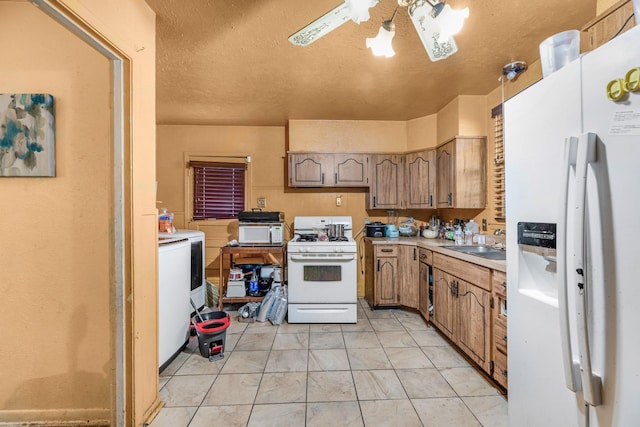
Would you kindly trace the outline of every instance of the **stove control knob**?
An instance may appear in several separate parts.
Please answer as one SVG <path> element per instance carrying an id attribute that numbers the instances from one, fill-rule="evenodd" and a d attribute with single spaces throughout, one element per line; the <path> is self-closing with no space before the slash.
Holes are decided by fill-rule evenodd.
<path id="1" fill-rule="evenodd" d="M 334 248 L 334 252 L 338 252 L 339 253 L 343 252 L 343 249 L 339 247 L 335 247 L 337 248 Z"/>

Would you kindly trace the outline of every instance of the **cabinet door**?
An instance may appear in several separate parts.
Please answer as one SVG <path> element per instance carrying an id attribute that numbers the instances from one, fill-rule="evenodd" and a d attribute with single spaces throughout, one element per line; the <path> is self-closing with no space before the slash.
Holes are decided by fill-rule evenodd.
<path id="1" fill-rule="evenodd" d="M 376 305 L 396 305 L 399 303 L 398 272 L 398 257 L 378 257 L 376 260 L 376 266 L 375 295 Z"/>
<path id="2" fill-rule="evenodd" d="M 407 307 L 418 309 L 419 303 L 419 276 L 418 247 L 402 246 L 399 246 L 399 253 L 398 257 L 399 261 L 400 277 L 400 304 Z"/>
<path id="3" fill-rule="evenodd" d="M 371 170 L 369 208 L 374 209 L 394 209 L 403 207 L 403 180 L 402 155 L 374 155 L 370 166 Z"/>
<path id="4" fill-rule="evenodd" d="M 456 148 L 455 146 L 454 186 L 452 200 L 453 198 L 453 207 L 473 209 L 477 208 L 482 209 L 486 207 L 486 142 L 485 138 L 469 138 L 465 137 L 455 139 Z"/>
<path id="5" fill-rule="evenodd" d="M 420 209 L 435 208 L 435 193 L 436 177 L 435 150 L 425 151 L 426 152 L 406 154 L 405 159 L 405 200 L 407 209 Z"/>
<path id="6" fill-rule="evenodd" d="M 335 154 L 333 157 L 334 170 L 333 177 L 333 185 L 341 187 L 363 187 L 368 186 L 368 155 L 364 154 Z"/>
<path id="7" fill-rule="evenodd" d="M 454 190 L 455 170 L 454 166 L 455 146 L 453 141 L 438 148 L 436 161 L 437 163 L 437 207 L 440 208 L 452 207 L 454 202 Z"/>
<path id="8" fill-rule="evenodd" d="M 333 159 L 331 154 L 314 153 L 289 153 L 289 185 L 295 187 L 319 187 L 329 185 L 333 185 Z"/>
<path id="9" fill-rule="evenodd" d="M 491 313 L 490 300 L 490 293 L 467 282 L 457 279 L 458 287 L 458 343 L 461 349 L 479 364 L 485 371 L 489 372 L 489 356 L 491 337 L 490 330 Z"/>
<path id="10" fill-rule="evenodd" d="M 429 282 L 430 266 L 424 262 L 421 261 L 419 264 L 419 310 L 423 317 L 426 321 L 430 321 L 429 316 L 429 307 L 430 303 L 429 296 Z"/>
<path id="11" fill-rule="evenodd" d="M 454 329 L 454 315 L 455 311 L 454 306 L 454 297 L 452 285 L 453 277 L 446 273 L 434 267 L 433 272 L 433 321 L 440 330 L 451 339 L 453 339 Z"/>

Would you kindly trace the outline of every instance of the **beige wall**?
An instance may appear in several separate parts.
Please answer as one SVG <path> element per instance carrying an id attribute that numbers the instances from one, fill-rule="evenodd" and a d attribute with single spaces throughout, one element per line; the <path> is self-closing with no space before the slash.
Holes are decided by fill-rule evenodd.
<path id="1" fill-rule="evenodd" d="M 4 344 L 0 348 L 0 422 L 40 422 L 58 425 L 65 422 L 106 423 L 115 422 L 115 325 L 113 225 L 113 169 L 111 103 L 111 66 L 107 59 L 28 2 L 0 2 L 0 36 L 10 65 L 2 71 L 2 93 L 47 92 L 56 96 L 56 178 L 2 178 L 0 212 L 5 222 L 2 247 L 7 251 L 0 259 L 0 285 L 5 299 L 0 317 Z M 127 425 L 140 425 L 158 406 L 156 351 L 157 329 L 155 171 L 155 18 L 144 1 L 117 0 L 105 2 L 95 0 L 51 1 L 52 6 L 117 48 L 127 58 L 125 74 L 125 129 L 127 166 L 126 271 L 128 354 Z M 143 348 L 133 363 L 132 349 Z"/>
<path id="2" fill-rule="evenodd" d="M 487 134 L 486 121 L 484 115 L 486 111 L 486 101 L 485 96 L 471 95 L 460 95 L 451 101 L 437 113 L 437 143 L 440 144 L 445 142 L 456 136 L 483 136 Z"/>
<path id="3" fill-rule="evenodd" d="M 293 151 L 357 152 L 378 152 L 391 151 L 402 152 L 407 150 L 407 132 L 406 121 L 351 121 L 329 120 L 325 121 L 305 120 L 290 120 L 288 127 L 289 145 L 288 150 Z"/>
<path id="4" fill-rule="evenodd" d="M 417 150 L 427 148 L 434 148 L 437 144 L 437 122 L 438 114 L 433 114 L 431 115 L 407 121 L 407 151 Z"/>

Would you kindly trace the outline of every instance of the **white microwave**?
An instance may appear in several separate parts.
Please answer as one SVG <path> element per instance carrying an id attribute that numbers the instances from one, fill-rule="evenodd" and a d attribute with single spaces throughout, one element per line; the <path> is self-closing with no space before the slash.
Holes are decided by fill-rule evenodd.
<path id="1" fill-rule="evenodd" d="M 282 223 L 239 223 L 239 237 L 238 241 L 240 245 L 282 245 L 284 242 L 284 228 Z"/>

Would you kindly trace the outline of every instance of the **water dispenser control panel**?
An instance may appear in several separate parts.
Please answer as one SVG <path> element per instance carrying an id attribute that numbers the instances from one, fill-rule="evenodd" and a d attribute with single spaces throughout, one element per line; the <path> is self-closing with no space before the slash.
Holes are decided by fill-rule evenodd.
<path id="1" fill-rule="evenodd" d="M 556 249 L 556 223 L 544 223 L 518 222 L 518 244 L 523 245 L 535 246 L 539 247 Z"/>

